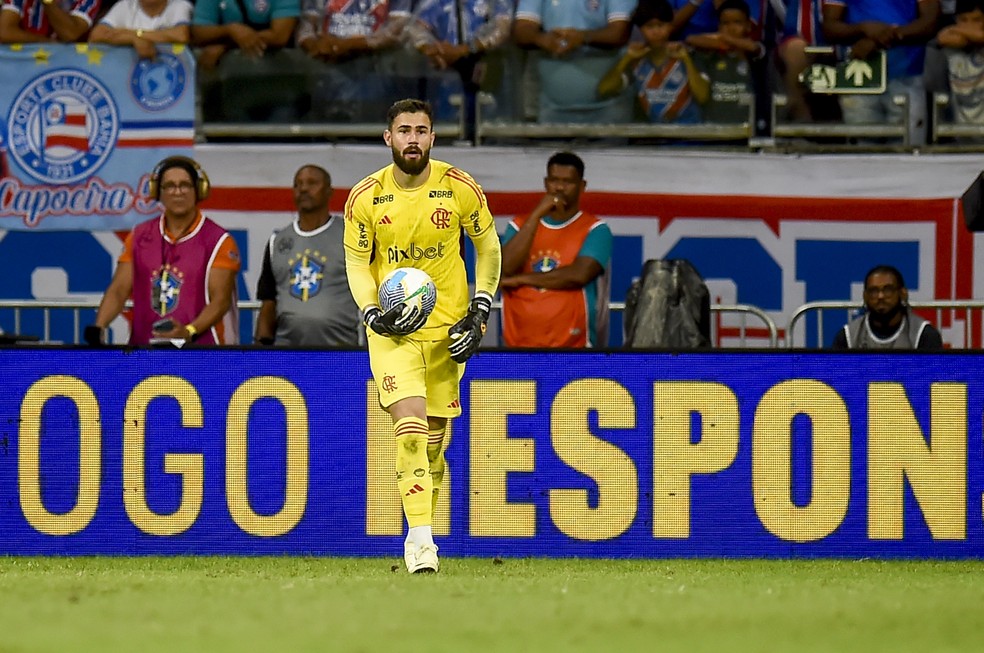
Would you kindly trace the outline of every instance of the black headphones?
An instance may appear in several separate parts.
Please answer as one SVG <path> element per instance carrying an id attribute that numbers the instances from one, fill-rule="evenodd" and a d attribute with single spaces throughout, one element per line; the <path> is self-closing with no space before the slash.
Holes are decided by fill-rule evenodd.
<path id="1" fill-rule="evenodd" d="M 190 172 L 194 182 L 197 201 L 203 201 L 209 196 L 211 187 L 208 177 L 199 164 L 189 157 L 176 155 L 165 158 L 157 164 L 151 174 L 148 189 L 149 196 L 155 200 L 160 200 L 162 176 L 166 170 L 175 167 L 180 167 Z"/>

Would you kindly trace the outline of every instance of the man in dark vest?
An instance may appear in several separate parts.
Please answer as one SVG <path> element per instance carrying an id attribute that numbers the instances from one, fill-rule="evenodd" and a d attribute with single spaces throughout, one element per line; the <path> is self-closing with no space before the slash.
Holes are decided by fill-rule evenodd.
<path id="1" fill-rule="evenodd" d="M 941 335 L 929 322 L 912 313 L 907 306 L 908 293 L 901 273 L 896 268 L 886 265 L 879 265 L 868 272 L 865 278 L 864 291 L 865 312 L 845 326 L 834 338 L 833 349 L 941 349 L 943 345 Z"/>

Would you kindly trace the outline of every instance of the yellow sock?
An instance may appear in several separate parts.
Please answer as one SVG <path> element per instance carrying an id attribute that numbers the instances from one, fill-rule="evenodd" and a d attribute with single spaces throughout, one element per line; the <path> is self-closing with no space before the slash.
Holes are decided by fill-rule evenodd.
<path id="1" fill-rule="evenodd" d="M 394 423 L 394 431 L 397 449 L 396 465 L 397 483 L 401 496 L 405 516 L 410 527 L 431 525 L 432 519 L 431 499 L 433 485 L 429 471 L 426 446 L 428 430 L 426 421 L 416 417 L 405 417 Z"/>
<path id="2" fill-rule="evenodd" d="M 436 514 L 439 494 L 442 487 L 446 468 L 446 462 L 444 454 L 445 427 L 439 430 L 429 430 L 428 434 L 427 455 L 433 487 L 432 494 L 432 514 Z"/>

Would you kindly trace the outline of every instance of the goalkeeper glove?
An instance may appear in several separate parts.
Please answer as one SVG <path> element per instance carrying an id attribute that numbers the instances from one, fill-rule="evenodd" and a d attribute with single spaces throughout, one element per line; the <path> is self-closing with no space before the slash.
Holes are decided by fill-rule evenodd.
<path id="1" fill-rule="evenodd" d="M 448 348 L 452 359 L 458 363 L 465 363 L 478 349 L 485 331 L 491 308 L 491 297 L 484 293 L 477 293 L 471 303 L 467 315 L 449 329 L 449 335 L 452 341 Z"/>
<path id="2" fill-rule="evenodd" d="M 368 308 L 363 315 L 366 326 L 378 334 L 386 336 L 404 336 L 414 332 L 423 326 L 427 318 L 417 306 L 410 307 L 404 303 L 400 303 L 385 312 L 375 306 Z"/>

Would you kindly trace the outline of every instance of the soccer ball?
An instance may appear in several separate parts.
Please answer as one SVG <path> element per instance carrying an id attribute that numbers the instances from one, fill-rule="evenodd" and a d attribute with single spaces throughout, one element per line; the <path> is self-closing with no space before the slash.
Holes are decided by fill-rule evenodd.
<path id="1" fill-rule="evenodd" d="M 401 267 L 392 271 L 383 278 L 378 290 L 379 305 L 384 312 L 401 303 L 405 303 L 409 306 L 417 306 L 425 317 L 429 316 L 436 306 L 437 294 L 436 287 L 430 276 L 421 269 L 409 267 Z"/>

